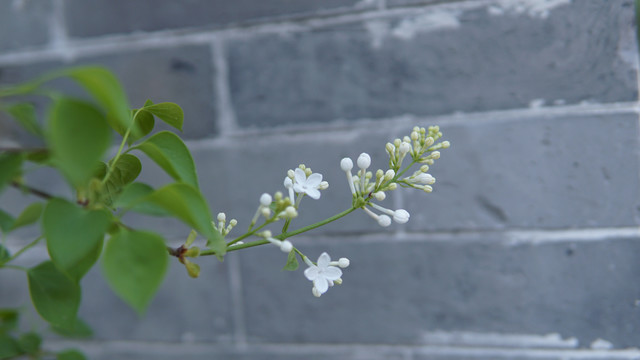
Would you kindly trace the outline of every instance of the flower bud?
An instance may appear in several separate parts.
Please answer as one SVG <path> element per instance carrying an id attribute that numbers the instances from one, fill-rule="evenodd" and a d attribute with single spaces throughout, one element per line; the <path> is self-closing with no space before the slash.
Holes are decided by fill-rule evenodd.
<path id="1" fill-rule="evenodd" d="M 265 218 L 269 218 L 271 214 L 271 209 L 267 207 L 265 207 L 260 210 L 261 215 L 265 217 Z"/>
<path id="2" fill-rule="evenodd" d="M 439 159 L 440 157 L 440 152 L 438 151 L 433 151 L 430 155 L 431 158 L 434 159 Z"/>
<path id="3" fill-rule="evenodd" d="M 384 192 L 380 191 L 373 194 L 373 195 L 378 201 L 382 201 L 386 198 L 386 194 Z"/>
<path id="4" fill-rule="evenodd" d="M 450 146 L 450 142 L 448 141 L 444 141 L 440 144 L 442 144 L 442 148 L 449 148 Z"/>
<path id="5" fill-rule="evenodd" d="M 290 169 L 287 172 L 287 177 L 291 179 L 294 179 L 294 174 L 295 174 L 294 170 Z"/>
<path id="6" fill-rule="evenodd" d="M 347 258 L 343 258 L 345 257 L 338 259 L 338 264 L 340 268 L 347 268 L 350 264 L 350 260 Z"/>
<path id="7" fill-rule="evenodd" d="M 428 185 L 424 185 L 423 190 L 427 193 L 431 193 L 433 189 L 432 187 Z"/>
<path id="8" fill-rule="evenodd" d="M 425 146 L 428 146 L 426 147 L 433 145 L 434 141 L 434 139 L 430 136 L 425 139 Z"/>
<path id="9" fill-rule="evenodd" d="M 357 160 L 357 164 L 360 169 L 366 169 L 370 166 L 371 162 L 371 160 L 370 156 L 366 153 L 361 153 Z"/>
<path id="10" fill-rule="evenodd" d="M 420 167 L 420 171 L 424 173 L 425 173 L 429 170 L 429 166 L 427 165 L 423 165 Z"/>
<path id="11" fill-rule="evenodd" d="M 315 297 L 320 297 L 322 294 L 318 291 L 316 287 L 315 286 L 312 288 L 312 292 Z"/>
<path id="12" fill-rule="evenodd" d="M 217 220 L 220 222 L 224 222 L 226 219 L 226 214 L 222 212 L 217 215 Z"/>
<path id="13" fill-rule="evenodd" d="M 261 195 L 260 200 L 261 205 L 265 206 L 269 206 L 272 202 L 272 198 L 270 194 L 266 193 L 265 193 Z"/>
<path id="14" fill-rule="evenodd" d="M 283 196 L 282 192 L 278 191 L 274 194 L 274 199 L 277 201 L 282 200 Z"/>
<path id="15" fill-rule="evenodd" d="M 229 223 L 229 226 L 233 227 L 232 228 L 236 226 L 238 222 L 236 219 L 231 219 Z"/>
<path id="16" fill-rule="evenodd" d="M 333 281 L 333 283 L 335 283 L 337 285 L 341 285 L 343 282 L 341 278 L 339 278 Z"/>
<path id="17" fill-rule="evenodd" d="M 391 169 L 387 170 L 384 177 L 385 181 L 391 180 L 395 175 L 395 171 Z"/>
<path id="18" fill-rule="evenodd" d="M 284 187 L 288 189 L 289 189 L 293 187 L 293 182 L 291 178 L 287 177 L 284 180 Z"/>
<path id="19" fill-rule="evenodd" d="M 391 223 L 391 219 L 389 216 L 385 215 L 380 215 L 377 220 L 379 225 L 384 227 L 388 227 Z"/>
<path id="20" fill-rule="evenodd" d="M 396 190 L 397 188 L 397 183 L 392 183 L 388 185 L 388 189 L 391 190 Z"/>
<path id="21" fill-rule="evenodd" d="M 321 190 L 326 190 L 329 186 L 329 185 L 327 181 L 323 181 L 318 185 L 318 189 Z"/>
<path id="22" fill-rule="evenodd" d="M 402 141 L 399 139 L 395 139 L 393 143 L 393 144 L 396 148 L 400 146 Z"/>
<path id="23" fill-rule="evenodd" d="M 406 210 L 402 209 L 397 209 L 399 210 L 394 211 L 393 220 L 398 223 L 401 224 L 408 222 L 410 215 Z"/>
<path id="24" fill-rule="evenodd" d="M 294 218 L 298 216 L 298 213 L 296 209 L 292 206 L 288 206 L 285 210 L 285 216 L 288 218 Z"/>
<path id="25" fill-rule="evenodd" d="M 353 163 L 351 159 L 347 157 L 346 157 L 341 160 L 340 165 L 341 169 L 346 172 L 346 171 L 350 171 L 353 167 Z"/>
<path id="26" fill-rule="evenodd" d="M 270 230 L 266 230 L 262 232 L 262 236 L 266 238 L 271 238 L 272 236 L 272 232 Z"/>
<path id="27" fill-rule="evenodd" d="M 399 149 L 399 153 L 402 155 L 404 155 L 407 153 L 411 150 L 411 146 L 408 142 L 404 142 L 400 145 Z"/>
<path id="28" fill-rule="evenodd" d="M 200 249 L 197 247 L 190 247 L 184 254 L 184 256 L 189 257 L 198 257 L 200 254 Z"/>
<path id="29" fill-rule="evenodd" d="M 411 133 L 410 135 L 412 140 L 414 141 L 418 140 L 419 136 L 418 132 L 417 132 L 414 127 L 414 129 Z"/>
<path id="30" fill-rule="evenodd" d="M 293 247 L 292 243 L 288 240 L 283 240 L 280 246 L 280 248 L 283 252 L 288 253 L 292 251 Z"/>
<path id="31" fill-rule="evenodd" d="M 195 278 L 199 277 L 200 269 L 199 265 L 188 261 L 186 261 L 185 264 L 188 274 L 190 277 Z"/>
<path id="32" fill-rule="evenodd" d="M 385 146 L 386 150 L 391 154 L 394 154 L 395 152 L 395 146 L 391 143 L 387 143 Z"/>

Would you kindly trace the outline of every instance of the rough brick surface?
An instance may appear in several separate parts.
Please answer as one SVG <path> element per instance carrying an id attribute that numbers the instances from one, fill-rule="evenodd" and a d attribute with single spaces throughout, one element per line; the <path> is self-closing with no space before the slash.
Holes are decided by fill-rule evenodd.
<path id="1" fill-rule="evenodd" d="M 120 0 L 116 1 L 102 0 L 66 0 L 65 13 L 68 21 L 70 35 L 76 37 L 86 37 L 117 33 L 125 33 L 137 31 L 150 31 L 183 28 L 206 27 L 218 27 L 236 23 L 244 23 L 262 21 L 272 18 L 306 17 L 325 12 L 343 12 L 353 8 L 358 0 L 330 0 L 319 2 L 312 0 L 289 1 L 285 0 L 271 1 L 235 0 L 231 2 L 223 0 L 210 1 L 196 0 L 182 1 L 178 3 L 159 3 L 152 0 L 134 1 Z M 365 4 L 355 9 L 371 7 Z"/>
<path id="2" fill-rule="evenodd" d="M 587 347 L 598 338 L 609 341 L 618 349 L 637 345 L 640 312 L 635 304 L 640 294 L 640 288 L 629 281 L 640 269 L 634 257 L 640 245 L 639 239 L 617 240 L 606 242 L 570 242 L 539 245 L 508 246 L 489 237 L 485 241 L 467 243 L 463 240 L 442 242 L 393 243 L 393 239 L 380 243 L 358 244 L 336 243 L 300 246 L 303 252 L 314 258 L 323 250 L 335 257 L 348 256 L 352 265 L 343 272 L 343 285 L 332 288 L 318 300 L 311 295 L 311 284 L 304 276 L 302 271 L 279 273 L 265 270 L 285 264 L 285 256 L 276 249 L 262 248 L 242 253 L 244 292 L 248 334 L 251 340 L 271 342 L 421 344 L 426 333 L 440 330 L 544 335 L 557 332 L 564 338 L 577 337 L 580 347 Z"/>
<path id="3" fill-rule="evenodd" d="M 451 148 L 441 152 L 443 157 L 429 170 L 437 179 L 432 194 L 427 197 L 416 197 L 405 191 L 405 207 L 413 215 L 406 228 L 413 230 L 493 229 L 508 228 L 553 228 L 634 226 L 638 224 L 638 209 L 640 190 L 636 177 L 628 175 L 637 172 L 636 154 L 627 150 L 638 146 L 637 113 L 622 114 L 539 117 L 518 121 L 444 126 L 442 131 L 452 142 Z M 595 145 L 594 140 L 606 133 L 607 138 L 614 140 Z"/>
<path id="4" fill-rule="evenodd" d="M 50 24 L 52 20 L 50 16 L 52 12 L 52 0 L 42 0 L 40 1 L 4 1 L 0 2 L 0 39 L 0 54 L 6 51 L 22 49 L 46 44 L 50 39 Z"/>
<path id="5" fill-rule="evenodd" d="M 16 84 L 30 80 L 51 70 L 72 65 L 100 65 L 105 66 L 114 72 L 122 83 L 133 107 L 140 107 L 148 98 L 157 103 L 165 101 L 175 102 L 183 108 L 185 115 L 184 138 L 198 138 L 214 136 L 217 132 L 215 123 L 216 113 L 213 61 L 211 59 L 211 49 L 207 46 L 180 46 L 163 49 L 153 49 L 105 54 L 79 58 L 71 63 L 49 62 L 26 65 L 17 65 L 0 67 L 0 85 Z M 58 81 L 59 88 L 68 90 L 76 88 L 68 83 Z M 169 127 L 157 121 L 158 129 L 166 129 Z M 80 94 L 79 90 L 74 93 Z"/>
<path id="6" fill-rule="evenodd" d="M 231 93 L 239 123 L 243 126 L 270 127 L 274 125 L 332 121 L 338 119 L 381 118 L 405 114 L 426 115 L 525 107 L 540 104 L 576 104 L 584 101 L 595 102 L 630 101 L 637 99 L 631 2 L 584 1 L 554 8 L 546 17 L 515 12 L 492 13 L 489 7 L 479 7 L 462 10 L 455 8 L 425 8 L 412 15 L 373 20 L 360 24 L 321 28 L 315 31 L 281 35 L 277 34 L 228 43 Z"/>

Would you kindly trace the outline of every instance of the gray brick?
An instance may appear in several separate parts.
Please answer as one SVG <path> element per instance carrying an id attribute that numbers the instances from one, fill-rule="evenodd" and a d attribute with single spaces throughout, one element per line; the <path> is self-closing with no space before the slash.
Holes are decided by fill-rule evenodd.
<path id="1" fill-rule="evenodd" d="M 92 339 L 107 340 L 128 340 L 180 342 L 184 341 L 217 342 L 228 342 L 234 329 L 231 320 L 229 289 L 227 278 L 228 267 L 211 258 L 195 260 L 201 265 L 201 276 L 197 279 L 189 278 L 183 266 L 175 258 L 171 258 L 168 272 L 160 289 L 150 304 L 145 315 L 140 317 L 111 291 L 102 275 L 99 262 L 82 280 L 82 301 L 79 314 L 93 329 L 94 335 Z M 10 269 L 1 269 L 0 274 L 0 307 L 23 307 L 31 316 L 23 315 L 29 322 L 27 329 L 33 326 L 34 319 L 38 323 L 42 323 L 31 304 L 26 277 Z M 39 248 L 22 255 L 17 264 L 30 267 L 34 266 L 47 258 L 46 249 Z M 51 332 L 46 333 L 51 338 Z"/>
<path id="2" fill-rule="evenodd" d="M 545 105 L 629 101 L 637 100 L 634 39 L 631 1 L 578 1 L 552 10 L 546 18 L 522 13 L 490 14 L 490 6 L 460 9 L 452 7 L 428 7 L 410 15 L 368 21 L 361 24 L 330 26 L 307 32 L 268 35 L 228 42 L 231 96 L 240 125 L 266 127 L 285 124 L 320 123 L 338 119 L 381 118 L 405 114 L 428 115 L 516 108 L 534 106 L 542 101 Z"/>
<path id="3" fill-rule="evenodd" d="M 52 9 L 52 4 L 51 0 L 43 0 L 41 1 L 4 1 L 0 2 L 0 34 L 4 34 L 0 38 L 0 53 L 7 51 L 43 45 L 50 41 L 49 29 L 51 21 Z"/>
<path id="4" fill-rule="evenodd" d="M 216 28 L 233 24 L 244 24 L 278 19 L 306 17 L 326 13 L 339 13 L 351 10 L 359 2 L 355 0 L 330 0 L 319 2 L 311 0 L 288 1 L 284 0 L 272 1 L 238 0 L 231 2 L 222 0 L 210 1 L 197 0 L 183 1 L 178 5 L 170 3 L 160 3 L 150 0 L 132 2 L 124 0 L 115 1 L 101 0 L 84 1 L 80 0 L 66 0 L 65 12 L 70 35 L 76 37 L 86 37 L 117 33 L 125 33 L 137 31 L 152 31 L 170 29 L 203 27 L 208 28 Z M 357 9 L 364 8 L 357 5 Z M 364 7 L 370 8 L 371 4 Z"/>
<path id="5" fill-rule="evenodd" d="M 211 52 L 208 46 L 183 46 L 169 48 L 122 52 L 78 59 L 73 63 L 49 62 L 23 66 L 17 65 L 0 68 L 0 85 L 15 84 L 30 80 L 48 71 L 73 65 L 104 65 L 116 74 L 124 86 L 132 107 L 139 107 L 149 98 L 156 102 L 175 102 L 183 108 L 185 115 L 184 137 L 189 138 L 199 138 L 216 135 L 217 131 L 215 123 L 216 111 L 215 97 L 213 87 L 214 71 L 212 67 Z M 67 82 L 57 81 L 58 86 L 63 90 L 72 91 L 72 94 L 80 94 Z M 168 129 L 169 127 L 158 121 L 156 129 Z"/>
<path id="6" fill-rule="evenodd" d="M 491 229 L 508 228 L 551 228 L 636 226 L 638 222 L 638 209 L 640 193 L 635 175 L 639 168 L 633 149 L 638 148 L 637 129 L 637 113 L 612 115 L 580 115 L 559 117 L 545 116 L 519 121 L 445 126 L 442 131 L 452 143 L 451 148 L 442 152 L 442 157 L 430 170 L 437 180 L 433 193 L 428 196 L 411 197 L 413 192 L 405 191 L 405 207 L 413 215 L 407 225 L 410 230 Z"/>
<path id="7" fill-rule="evenodd" d="M 352 264 L 343 274 L 343 285 L 331 289 L 319 299 L 311 296 L 311 283 L 305 279 L 302 270 L 294 272 L 277 272 L 284 261 L 284 255 L 271 248 L 256 248 L 241 253 L 248 337 L 253 341 L 311 343 L 358 343 L 421 344 L 425 333 L 435 331 L 458 331 L 540 335 L 557 333 L 564 338 L 576 337 L 581 347 L 587 347 L 598 338 L 610 341 L 616 349 L 637 346 L 640 311 L 636 304 L 640 291 L 634 280 L 640 268 L 634 256 L 640 246 L 639 239 L 621 239 L 599 242 L 572 242 L 538 245 L 506 246 L 492 238 L 477 242 L 467 242 L 462 239 L 450 242 L 384 243 L 355 244 L 332 242 L 301 246 L 302 251 L 313 257 L 325 250 L 335 257 L 348 256 Z"/>

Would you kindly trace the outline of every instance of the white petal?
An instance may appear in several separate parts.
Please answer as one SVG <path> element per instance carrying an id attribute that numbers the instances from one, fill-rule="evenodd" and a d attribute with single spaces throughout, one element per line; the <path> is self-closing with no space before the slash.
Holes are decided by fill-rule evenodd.
<path id="1" fill-rule="evenodd" d="M 306 182 L 306 176 L 305 172 L 301 169 L 300 168 L 296 168 L 294 172 L 294 178 L 296 183 L 302 184 Z"/>
<path id="2" fill-rule="evenodd" d="M 322 175 L 318 173 L 313 173 L 307 178 L 306 183 L 307 186 L 314 187 L 314 188 L 318 186 L 322 181 Z"/>
<path id="3" fill-rule="evenodd" d="M 318 278 L 319 272 L 319 270 L 317 266 L 314 265 L 310 267 L 306 269 L 305 268 L 304 274 L 307 279 L 311 281 L 313 281 Z"/>
<path id="4" fill-rule="evenodd" d="M 293 185 L 292 180 L 288 177 L 287 176 L 284 180 L 284 187 L 288 189 Z"/>
<path id="5" fill-rule="evenodd" d="M 328 289 L 328 280 L 322 277 L 319 277 L 314 280 L 313 281 L 314 285 L 320 294 L 321 294 L 325 293 Z"/>
<path id="6" fill-rule="evenodd" d="M 306 192 L 306 190 L 304 186 L 298 183 L 295 183 L 293 186 L 293 190 L 297 193 L 302 193 Z"/>
<path id="7" fill-rule="evenodd" d="M 319 199 L 321 195 L 320 191 L 315 188 L 307 188 L 305 191 L 306 194 L 310 197 L 315 200 Z"/>
<path id="8" fill-rule="evenodd" d="M 323 252 L 319 257 L 317 262 L 317 266 L 320 268 L 324 269 L 328 267 L 330 262 L 330 256 L 325 252 Z"/>
<path id="9" fill-rule="evenodd" d="M 336 280 L 342 276 L 342 272 L 339 268 L 332 266 L 330 266 L 323 271 L 323 276 L 328 280 L 332 280 L 330 281 Z"/>

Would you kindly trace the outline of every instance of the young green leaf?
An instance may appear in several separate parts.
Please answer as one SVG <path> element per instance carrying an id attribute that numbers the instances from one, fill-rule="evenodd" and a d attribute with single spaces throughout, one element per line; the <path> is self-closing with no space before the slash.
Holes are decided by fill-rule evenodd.
<path id="1" fill-rule="evenodd" d="M 104 235 L 110 224 L 111 215 L 103 210 L 86 210 L 61 199 L 51 199 L 45 208 L 43 216 L 43 233 L 47 240 L 47 247 L 52 260 L 58 268 L 65 272 L 74 280 L 79 280 L 93 265 L 101 252 Z"/>
<path id="2" fill-rule="evenodd" d="M 128 129 L 132 123 L 132 118 L 130 114 L 130 107 L 125 93 L 117 77 L 111 72 L 105 68 L 94 66 L 88 66 L 86 67 L 77 67 L 62 71 L 59 75 L 68 76 L 77 82 L 87 90 L 96 100 L 99 104 L 105 108 L 106 112 L 111 114 L 120 128 Z"/>
<path id="3" fill-rule="evenodd" d="M 144 183 L 137 182 L 126 186 L 113 205 L 116 208 L 120 208 L 150 215 L 159 216 L 167 216 L 171 215 L 169 212 L 158 206 L 145 200 L 147 196 L 154 192 L 154 189 L 150 186 Z"/>
<path id="4" fill-rule="evenodd" d="M 145 104 L 144 110 L 148 111 L 162 120 L 166 123 L 181 131 L 183 126 L 184 114 L 182 108 L 176 104 L 168 102 L 161 103 L 148 105 Z"/>
<path id="5" fill-rule="evenodd" d="M 21 167 L 24 159 L 23 154 L 19 153 L 0 153 L 0 193 L 5 185 L 11 181 L 15 177 L 19 175 L 21 171 Z"/>
<path id="6" fill-rule="evenodd" d="M 6 309 L 0 309 L 0 334 L 13 330 L 17 327 L 19 318 L 19 312 L 15 309 L 10 309 L 4 308 Z"/>
<path id="7" fill-rule="evenodd" d="M 119 158 L 103 187 L 101 197 L 106 205 L 111 205 L 113 202 L 123 190 L 125 186 L 133 182 L 137 178 L 141 171 L 142 167 L 140 160 L 136 156 L 129 154 L 122 154 Z"/>
<path id="8" fill-rule="evenodd" d="M 173 178 L 191 185 L 198 189 L 198 183 L 194 161 L 188 149 L 182 140 L 174 133 L 167 131 L 162 131 L 155 134 L 142 143 L 132 148 L 141 150 L 163 169 Z"/>
<path id="9" fill-rule="evenodd" d="M 54 162 L 74 186 L 78 187 L 86 184 L 93 174 L 98 163 L 110 145 L 110 137 L 111 133 L 103 115 L 96 107 L 89 103 L 78 100 L 66 98 L 61 98 L 56 101 L 51 109 L 47 135 L 47 139 L 53 154 Z"/>
<path id="10" fill-rule="evenodd" d="M 121 231 L 109 239 L 106 246 L 102 263 L 105 276 L 113 291 L 137 311 L 142 314 L 160 286 L 164 277 L 168 261 L 168 255 L 163 237 L 153 233 L 137 231 Z"/>
<path id="11" fill-rule="evenodd" d="M 42 213 L 44 206 L 41 202 L 34 202 L 25 208 L 19 216 L 15 220 L 11 226 L 10 231 L 14 230 L 18 228 L 30 225 L 36 222 L 40 217 Z"/>
<path id="12" fill-rule="evenodd" d="M 216 252 L 216 255 L 221 259 L 226 252 L 226 243 L 220 234 L 214 230 L 211 224 L 212 217 L 206 202 L 199 191 L 187 184 L 179 183 L 173 183 L 157 190 L 146 199 L 148 201 L 161 207 L 186 223 L 203 235 L 208 239 L 207 245 Z"/>
<path id="13" fill-rule="evenodd" d="M 298 269 L 299 265 L 297 259 L 297 257 L 295 251 L 290 251 L 288 255 L 287 262 L 283 269 L 283 270 L 290 271 L 295 271 Z"/>
<path id="14" fill-rule="evenodd" d="M 76 322 L 74 323 L 73 327 L 69 328 L 61 328 L 54 325 L 50 329 L 56 333 L 66 337 L 77 338 L 85 338 L 93 336 L 93 331 L 87 323 L 80 318 L 76 318 Z"/>
<path id="15" fill-rule="evenodd" d="M 0 264 L 3 264 L 11 258 L 11 255 L 9 251 L 6 247 L 1 244 L 0 245 Z"/>
<path id="16" fill-rule="evenodd" d="M 11 215 L 0 209 L 0 230 L 4 233 L 8 233 L 10 230 L 15 220 Z"/>
<path id="17" fill-rule="evenodd" d="M 131 144 L 150 133 L 154 129 L 155 121 L 153 115 L 147 111 L 134 109 L 130 111 L 132 119 L 135 115 L 134 123 L 134 127 L 128 136 L 127 143 Z M 112 128 L 122 136 L 126 134 L 128 128 L 123 127 L 112 113 L 107 113 L 107 121 Z"/>
<path id="18" fill-rule="evenodd" d="M 27 273 L 31 298 L 35 308 L 41 316 L 51 324 L 64 328 L 70 328 L 75 324 L 77 311 L 79 306 L 81 295 L 81 291 L 79 285 L 65 274 L 59 271 L 52 261 L 46 261 L 31 269 Z"/>
<path id="19" fill-rule="evenodd" d="M 5 359 L 11 359 L 15 357 L 24 354 L 20 347 L 17 340 L 10 336 L 6 334 L 0 334 L 0 359 L 4 360 Z"/>
<path id="20" fill-rule="evenodd" d="M 40 349 L 42 343 L 42 339 L 37 333 L 33 332 L 29 332 L 21 335 L 18 341 L 19 346 L 25 353 L 30 354 L 36 354 Z"/>
<path id="21" fill-rule="evenodd" d="M 12 105 L 6 108 L 6 110 L 24 129 L 33 134 L 38 136 L 42 136 L 42 130 L 37 122 L 35 108 L 32 104 L 28 103 L 17 103 L 19 104 Z"/>
<path id="22" fill-rule="evenodd" d="M 87 360 L 87 359 L 84 355 L 84 354 L 74 349 L 68 349 L 57 354 L 56 360 Z"/>

